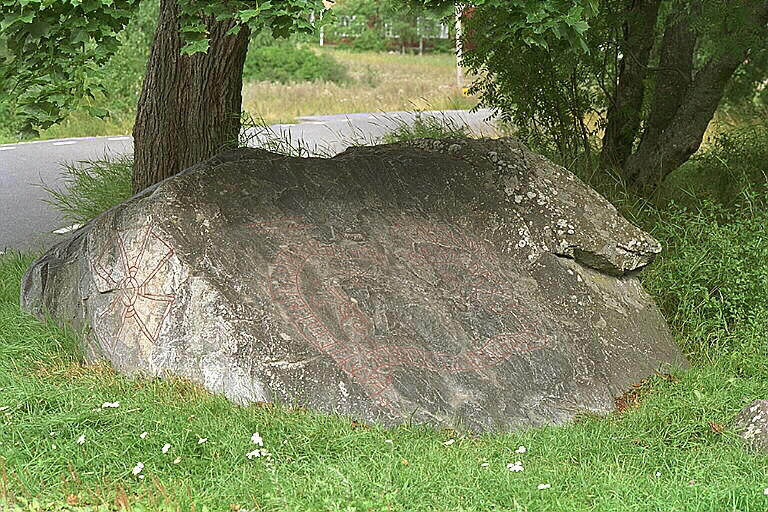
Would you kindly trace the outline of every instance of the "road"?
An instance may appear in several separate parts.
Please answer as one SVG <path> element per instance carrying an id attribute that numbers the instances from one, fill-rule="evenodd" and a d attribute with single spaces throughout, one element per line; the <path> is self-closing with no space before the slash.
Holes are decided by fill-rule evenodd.
<path id="1" fill-rule="evenodd" d="M 79 138 L 0 145 L 0 253 L 10 250 L 35 251 L 47 248 L 72 229 L 72 223 L 46 202 L 48 195 L 40 185 L 56 188 L 65 187 L 64 164 L 132 153 L 132 137 L 108 137 Z M 277 140 L 288 141 L 294 146 L 300 146 L 311 153 L 326 156 L 337 154 L 351 145 L 370 144 L 404 123 L 411 125 L 417 115 L 408 111 L 376 114 L 355 114 L 298 118 L 296 124 L 273 125 L 267 128 L 250 128 L 243 133 L 249 145 L 273 148 L 269 141 Z M 426 112 L 419 115 L 441 118 L 460 126 L 466 126 L 476 133 L 488 135 L 495 133 L 493 123 L 486 121 L 491 114 L 487 109 L 474 113 L 459 111 Z"/>

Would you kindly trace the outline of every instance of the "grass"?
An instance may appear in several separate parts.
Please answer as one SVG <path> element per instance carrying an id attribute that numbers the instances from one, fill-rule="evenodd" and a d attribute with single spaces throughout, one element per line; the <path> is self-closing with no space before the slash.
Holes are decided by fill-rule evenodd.
<path id="1" fill-rule="evenodd" d="M 478 102 L 473 98 L 464 97 L 456 85 L 455 56 L 440 54 L 420 56 L 379 53 L 355 53 L 338 50 L 324 50 L 346 66 L 352 79 L 349 83 L 341 84 L 330 82 L 305 82 L 290 84 L 263 82 L 246 84 L 243 93 L 243 109 L 255 117 L 260 117 L 271 123 L 292 122 L 296 117 L 367 112 L 388 112 L 393 111 L 469 109 Z"/>
<path id="2" fill-rule="evenodd" d="M 48 202 L 61 212 L 65 218 L 79 224 L 84 224 L 99 214 L 130 197 L 132 189 L 131 185 L 132 157 L 124 155 L 116 157 L 105 156 L 102 160 L 88 161 L 64 164 L 62 187 L 57 189 L 43 186 L 50 196 Z"/>
<path id="3" fill-rule="evenodd" d="M 403 121 L 398 122 L 390 133 L 384 135 L 381 142 L 386 144 L 423 138 L 463 138 L 472 136 L 471 129 L 467 126 L 444 116 L 440 117 L 424 116 L 417 112 L 412 123 L 410 124 Z"/>
<path id="4" fill-rule="evenodd" d="M 663 258 L 642 274 L 646 288 L 655 296 L 694 367 L 690 371 L 652 377 L 619 399 L 620 411 L 605 417 L 581 416 L 571 425 L 476 437 L 410 425 L 388 430 L 285 406 L 237 407 L 184 380 L 127 379 L 104 365 L 84 365 L 77 355 L 77 335 L 39 322 L 18 308 L 19 281 L 32 256 L 7 253 L 0 259 L 0 498 L 23 510 L 135 510 L 526 511 L 762 511 L 768 509 L 768 460 L 747 453 L 729 421 L 749 402 L 768 393 L 768 241 L 759 235 L 768 221 L 766 201 L 745 191 L 746 200 L 729 206 L 703 201 L 694 208 L 660 207 L 631 197 L 614 181 L 613 199 L 623 210 L 662 240 L 666 248 Z M 91 181 L 118 181 L 100 165 L 74 175 L 90 186 L 72 189 L 93 199 L 106 194 Z M 270 456 L 248 459 L 254 431 L 259 433 Z M 720 154 L 720 158 L 732 168 L 747 157 Z M 66 200 L 74 211 L 92 206 Z M 105 402 L 120 402 L 118 408 L 102 407 Z M 508 470 L 518 460 L 524 471 Z M 138 475 L 132 474 L 139 461 L 144 465 Z M 117 197 L 93 208 L 105 208 Z"/>

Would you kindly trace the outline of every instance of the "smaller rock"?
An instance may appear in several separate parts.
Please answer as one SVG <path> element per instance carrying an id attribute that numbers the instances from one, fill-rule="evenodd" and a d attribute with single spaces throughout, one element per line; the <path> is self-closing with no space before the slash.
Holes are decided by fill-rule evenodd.
<path id="1" fill-rule="evenodd" d="M 749 448 L 755 452 L 768 455 L 768 400 L 755 400 L 742 410 L 733 420 L 733 426 L 738 432 Z"/>

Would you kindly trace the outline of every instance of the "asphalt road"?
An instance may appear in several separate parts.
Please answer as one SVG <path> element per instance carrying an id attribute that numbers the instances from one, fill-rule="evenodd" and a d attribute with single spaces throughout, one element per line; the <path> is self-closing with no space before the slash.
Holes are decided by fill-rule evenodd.
<path id="1" fill-rule="evenodd" d="M 10 250 L 42 250 L 53 244 L 72 228 L 72 222 L 65 219 L 45 201 L 48 196 L 41 184 L 55 188 L 65 187 L 63 164 L 96 159 L 132 152 L 132 137 L 112 137 L 79 138 L 0 145 L 0 253 Z M 249 145 L 274 149 L 270 142 L 276 139 L 289 142 L 295 147 L 302 147 L 308 153 L 323 156 L 333 156 L 351 145 L 370 144 L 404 123 L 412 124 L 416 114 L 407 112 L 355 114 L 298 118 L 296 124 L 276 125 L 266 128 L 245 130 L 244 135 Z M 460 111 L 426 112 L 420 115 L 442 118 L 459 125 L 466 126 L 476 133 L 490 135 L 494 133 L 493 124 L 487 121 L 491 111 L 482 110 L 475 113 Z"/>

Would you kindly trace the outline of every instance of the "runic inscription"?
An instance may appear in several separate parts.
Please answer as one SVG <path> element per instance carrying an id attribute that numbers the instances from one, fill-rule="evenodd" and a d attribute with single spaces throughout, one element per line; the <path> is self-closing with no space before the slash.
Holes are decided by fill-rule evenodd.
<path id="1" fill-rule="evenodd" d="M 283 314 L 311 345 L 329 356 L 373 398 L 386 407 L 393 408 L 388 393 L 392 385 L 392 370 L 400 366 L 452 373 L 479 370 L 499 365 L 512 356 L 545 348 L 550 343 L 533 314 L 513 288 L 509 278 L 501 272 L 499 262 L 493 251 L 472 239 L 443 226 L 392 225 L 390 235 L 393 249 L 387 252 L 365 243 L 329 244 L 308 240 L 286 246 L 277 255 L 270 269 L 270 293 Z M 420 346 L 386 343 L 383 338 L 375 318 L 379 313 L 374 298 L 388 280 L 409 279 L 425 287 L 426 295 L 439 297 L 444 307 L 472 308 L 489 319 L 496 331 L 484 337 L 472 338 L 474 349 L 454 352 L 427 349 Z M 404 296 L 400 304 L 389 304 L 389 312 L 396 315 L 415 299 Z"/>
<path id="2" fill-rule="evenodd" d="M 97 280 L 97 286 L 100 292 L 112 292 L 111 302 L 105 307 L 96 311 L 94 326 L 103 342 L 113 351 L 118 341 L 126 341 L 141 345 L 143 339 L 153 345 L 157 343 L 162 328 L 176 299 L 170 291 L 169 274 L 167 266 L 174 254 L 174 249 L 157 235 L 149 225 L 139 230 L 116 233 L 113 244 L 90 263 Z"/>

